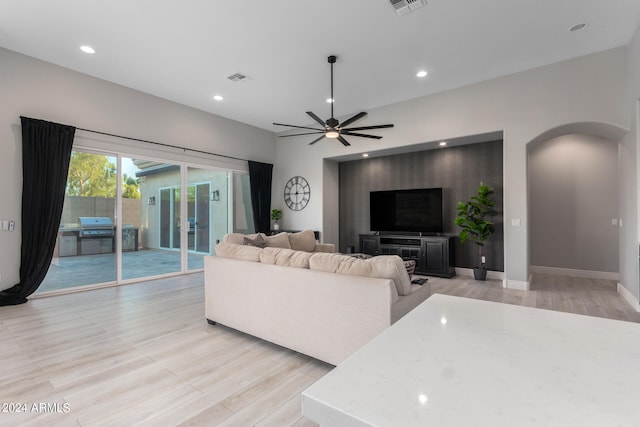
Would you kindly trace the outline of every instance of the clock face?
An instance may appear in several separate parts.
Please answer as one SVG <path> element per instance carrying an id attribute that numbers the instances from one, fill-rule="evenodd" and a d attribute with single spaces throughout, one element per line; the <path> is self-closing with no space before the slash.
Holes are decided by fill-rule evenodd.
<path id="1" fill-rule="evenodd" d="M 288 180 L 284 189 L 284 199 L 286 204 L 289 209 L 296 211 L 304 209 L 307 205 L 310 199 L 310 186 L 304 177 L 296 176 Z"/>

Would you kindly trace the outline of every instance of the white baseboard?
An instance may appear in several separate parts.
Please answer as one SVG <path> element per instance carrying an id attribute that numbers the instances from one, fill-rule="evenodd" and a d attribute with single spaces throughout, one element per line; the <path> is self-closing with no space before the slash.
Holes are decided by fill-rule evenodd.
<path id="1" fill-rule="evenodd" d="M 528 291 L 530 288 L 530 280 L 527 282 L 522 281 L 506 280 L 504 272 L 488 270 L 487 273 L 487 279 L 492 280 L 498 280 L 502 281 L 503 288 L 505 288 Z M 471 277 L 473 277 L 473 269 L 469 268 L 464 268 L 456 267 L 455 270 L 457 275 Z"/>
<path id="2" fill-rule="evenodd" d="M 631 307 L 635 309 L 635 311 L 640 312 L 640 303 L 636 297 L 625 287 L 621 283 L 617 283 L 617 291 L 631 306 Z"/>
<path id="3" fill-rule="evenodd" d="M 585 270 L 538 266 L 530 266 L 530 271 L 533 273 L 537 273 L 558 275 L 578 277 L 586 278 L 599 279 L 612 280 L 616 281 L 620 279 L 619 273 L 613 272 L 606 272 Z"/>
<path id="4" fill-rule="evenodd" d="M 505 280 L 503 284 L 503 287 L 510 289 L 520 290 L 525 291 L 529 291 L 530 289 L 530 281 L 521 281 L 509 280 Z"/>

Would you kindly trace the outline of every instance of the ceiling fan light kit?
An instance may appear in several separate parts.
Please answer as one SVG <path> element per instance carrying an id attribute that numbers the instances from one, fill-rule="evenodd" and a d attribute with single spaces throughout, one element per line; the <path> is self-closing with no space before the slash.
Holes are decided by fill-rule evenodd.
<path id="1" fill-rule="evenodd" d="M 273 125 L 302 129 L 312 130 L 314 132 L 309 132 L 286 135 L 280 137 L 290 137 L 304 135 L 321 135 L 309 143 L 310 146 L 324 138 L 335 139 L 339 140 L 345 147 L 351 144 L 343 137 L 346 136 L 360 137 L 374 139 L 381 139 L 381 136 L 365 134 L 356 132 L 356 131 L 389 128 L 393 127 L 393 124 L 378 125 L 346 128 L 351 124 L 365 117 L 368 113 L 364 112 L 358 113 L 350 118 L 341 123 L 334 116 L 334 111 L 333 107 L 335 102 L 333 91 L 333 65 L 338 58 L 334 55 L 328 56 L 328 61 L 331 67 L 331 101 L 331 117 L 325 121 L 309 110 L 305 113 L 309 116 L 323 128 L 321 129 L 312 127 L 283 124 L 274 122 Z"/>

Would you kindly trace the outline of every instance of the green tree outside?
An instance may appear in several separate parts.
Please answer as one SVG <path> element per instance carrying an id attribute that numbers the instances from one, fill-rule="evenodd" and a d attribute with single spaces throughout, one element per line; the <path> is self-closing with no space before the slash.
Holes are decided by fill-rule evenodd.
<path id="1" fill-rule="evenodd" d="M 83 152 L 73 151 L 71 156 L 66 191 L 67 196 L 116 198 L 116 182 L 117 176 L 115 164 L 110 161 L 107 156 Z M 122 190 L 123 188 L 123 198 L 140 199 L 140 190 L 139 192 L 140 181 L 131 177 L 127 177 L 125 173 L 123 177 Z"/>
<path id="2" fill-rule="evenodd" d="M 140 178 L 135 179 L 131 177 L 129 177 L 125 174 L 123 174 L 122 191 L 122 197 L 130 199 L 141 199 L 140 188 Z"/>

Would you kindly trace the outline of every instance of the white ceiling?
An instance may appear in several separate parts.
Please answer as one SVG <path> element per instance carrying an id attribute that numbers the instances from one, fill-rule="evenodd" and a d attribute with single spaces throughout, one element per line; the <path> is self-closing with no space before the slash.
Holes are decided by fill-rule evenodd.
<path id="1" fill-rule="evenodd" d="M 285 130 L 270 123 L 277 122 L 304 125 L 311 124 L 304 111 L 312 110 L 324 119 L 329 118 L 329 75 L 328 54 L 339 56 L 335 68 L 335 117 L 343 116 L 567 59 L 628 44 L 640 21 L 640 0 L 427 0 L 429 5 L 404 16 L 397 16 L 388 0 L 269 0 L 220 1 L 216 0 L 55 0 L 0 0 L 0 43 L 2 47 L 183 104 L 272 131 Z M 225 77 L 240 71 L 249 78 L 236 84 Z M 88 56 L 78 49 L 83 43 L 93 46 L 97 53 Z M 583 31 L 571 32 L 567 29 L 580 22 L 588 25 Z M 414 74 L 424 68 L 430 74 L 421 80 Z M 213 94 L 224 95 L 224 102 L 212 101 Z"/>

